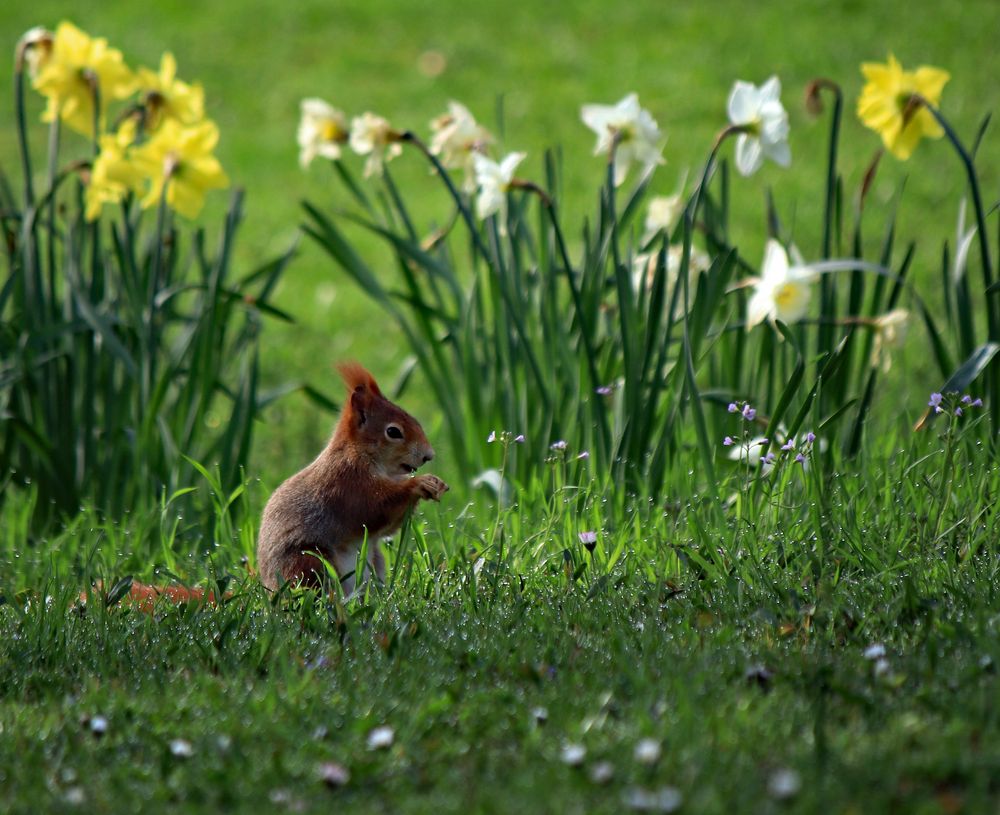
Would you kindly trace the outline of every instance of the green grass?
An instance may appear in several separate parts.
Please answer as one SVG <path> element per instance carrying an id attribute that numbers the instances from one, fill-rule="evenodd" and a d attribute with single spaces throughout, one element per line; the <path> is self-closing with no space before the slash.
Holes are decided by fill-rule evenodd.
<path id="1" fill-rule="evenodd" d="M 102 604 L 94 594 L 81 612 L 76 591 L 97 575 L 109 583 L 127 572 L 152 577 L 162 521 L 154 512 L 111 526 L 85 514 L 66 531 L 43 541 L 31 539 L 16 506 L 5 505 L 0 560 L 6 563 L 0 588 L 0 808 L 12 812 L 68 810 L 75 799 L 94 811 L 324 809 L 347 806 L 362 812 L 628 811 L 629 797 L 670 787 L 684 796 L 684 812 L 989 812 L 998 805 L 997 578 L 994 499 L 1000 487 L 998 464 L 969 433 L 958 436 L 885 437 L 869 446 L 858 471 L 846 472 L 838 459 L 828 478 L 788 460 L 765 482 L 748 481 L 738 467 L 726 473 L 727 508 L 685 494 L 686 471 L 672 470 L 667 487 L 678 503 L 614 511 L 599 484 L 549 492 L 541 478 L 501 513 L 481 499 L 460 510 L 458 499 L 420 514 L 391 551 L 390 583 L 342 606 L 304 597 L 270 599 L 239 564 L 241 532 L 209 542 L 184 527 L 172 542 L 173 570 L 189 579 L 234 577 L 222 608 L 160 606 L 153 616 Z M 782 770 L 794 770 L 800 786 L 790 800 L 778 801 L 769 786 Z M 328 789 L 318 775 L 325 762 L 337 762 L 351 773 L 343 789 Z M 391 748 L 368 749 L 369 732 L 386 724 L 396 731 Z M 645 737 L 661 744 L 661 758 L 647 766 L 633 754 Z M 562 750 L 577 743 L 587 750 L 581 767 L 567 766 Z M 613 779 L 597 784 L 590 775 L 601 761 L 613 765 Z M 954 479 L 941 490 L 948 445 L 954 451 Z M 599 531 L 593 554 L 580 544 L 578 531 Z M 172 754 L 174 739 L 190 743 L 190 759 Z M 875 643 L 885 646 L 884 664 L 864 652 Z M 94 717 L 107 719 L 106 734 L 93 733 Z"/>

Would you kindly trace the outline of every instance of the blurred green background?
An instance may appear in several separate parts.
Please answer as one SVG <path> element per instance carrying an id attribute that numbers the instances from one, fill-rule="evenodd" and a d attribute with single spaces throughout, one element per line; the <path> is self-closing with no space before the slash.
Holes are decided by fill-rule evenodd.
<path id="1" fill-rule="evenodd" d="M 261 0 L 59 2 L 39 0 L 0 7 L 0 30 L 10 53 L 23 30 L 68 19 L 122 50 L 129 65 L 157 65 L 163 50 L 176 54 L 181 77 L 204 84 L 208 113 L 221 127 L 220 157 L 234 182 L 246 188 L 248 213 L 238 253 L 243 271 L 285 248 L 296 236 L 302 198 L 333 208 L 348 201 L 322 161 L 305 172 L 298 167 L 295 134 L 300 99 L 319 95 L 353 115 L 369 109 L 387 116 L 396 126 L 423 132 L 451 98 L 463 101 L 486 126 L 494 127 L 498 98 L 503 100 L 505 129 L 499 149 L 528 151 L 521 175 L 541 179 L 542 155 L 546 147 L 561 146 L 564 163 L 564 223 L 571 237 L 594 206 L 603 168 L 591 155 L 594 136 L 579 122 L 579 107 L 586 102 L 612 103 L 634 90 L 666 133 L 666 165 L 656 173 L 653 192 L 672 193 L 686 174 L 691 184 L 725 118 L 726 97 L 735 78 L 758 82 L 777 72 L 792 125 L 793 167 L 788 171 L 769 165 L 754 178 L 733 180 L 734 240 L 751 263 L 758 261 L 765 240 L 764 197 L 770 187 L 786 226 L 807 258 L 817 254 L 829 118 L 811 119 L 803 109 L 803 90 L 810 79 L 824 75 L 841 83 L 846 97 L 841 166 L 851 198 L 880 141 L 857 122 L 853 110 L 862 82 L 858 64 L 894 53 L 908 69 L 927 63 L 952 72 L 941 106 L 968 142 L 984 115 L 998 107 L 1000 89 L 991 65 L 1000 31 L 1000 2 L 985 0 L 948 4 L 921 2 L 662 2 L 450 2 L 303 0 L 286 4 Z M 339 396 L 332 365 L 345 357 L 363 360 L 381 379 L 392 381 L 406 352 L 399 336 L 321 253 L 306 241 L 284 280 L 276 303 L 298 318 L 296 326 L 268 325 L 264 363 L 268 383 L 298 378 Z M 952 236 L 964 179 L 955 156 L 944 142 L 924 143 L 906 164 L 885 157 L 869 202 L 868 239 L 880 240 L 882 219 L 905 181 L 899 215 L 901 240 L 919 239 L 915 278 L 925 284 L 924 296 L 933 302 L 942 241 Z M 270 487 L 317 453 L 333 419 L 296 395 L 271 408 L 258 435 L 256 464 Z M 438 193 L 421 157 L 409 152 L 392 165 L 410 202 Z M 996 201 L 1000 151 L 990 134 L 980 162 L 987 206 Z M 12 176 L 18 173 L 12 126 L 0 126 L 0 165 Z M 417 383 L 405 401 L 433 433 L 437 418 Z M 0 122 L 13 122 L 10 73 L 0 84 Z M 227 197 L 217 193 L 202 221 L 215 232 Z M 83 143 L 68 135 L 63 157 L 84 153 Z M 39 156 L 45 133 L 39 123 L 32 134 Z M 424 230 L 439 216 L 431 203 Z M 30 111 L 41 112 L 41 100 L 33 96 Z"/>

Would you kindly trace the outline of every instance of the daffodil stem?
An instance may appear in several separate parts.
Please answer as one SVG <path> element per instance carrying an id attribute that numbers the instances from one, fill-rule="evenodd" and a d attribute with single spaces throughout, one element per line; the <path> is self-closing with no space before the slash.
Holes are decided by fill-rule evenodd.
<path id="1" fill-rule="evenodd" d="M 837 180 L 837 168 L 839 141 L 839 136 L 841 125 L 843 101 L 842 91 L 837 84 L 829 80 L 820 79 L 815 81 L 817 90 L 824 89 L 828 90 L 834 95 L 834 102 L 831 120 L 830 142 L 828 153 L 827 179 L 822 246 L 822 254 L 823 258 L 829 258 L 832 250 L 833 222 Z"/>
<path id="2" fill-rule="evenodd" d="M 15 107 L 17 123 L 18 141 L 24 177 L 24 188 L 25 208 L 30 209 L 34 203 L 33 178 L 30 153 L 27 139 L 24 94 L 24 62 L 23 45 L 18 50 L 16 67 L 14 77 Z"/>
<path id="3" fill-rule="evenodd" d="M 989 289 L 993 283 L 992 267 L 985 216 L 976 170 L 971 156 L 965 148 L 954 130 L 938 109 L 922 98 L 922 103 L 942 128 L 958 154 L 966 171 L 977 221 L 977 233 L 982 259 L 984 289 Z M 1000 339 L 1000 335 L 993 307 L 987 309 L 990 325 L 990 340 Z"/>
<path id="4" fill-rule="evenodd" d="M 466 223 L 474 243 L 477 249 L 485 259 L 489 258 L 489 251 L 483 240 L 476 223 L 464 200 L 452 181 L 449 174 L 438 159 L 418 136 L 410 130 L 400 134 L 400 140 L 414 145 L 420 150 L 432 165 L 448 190 Z"/>
<path id="5" fill-rule="evenodd" d="M 968 183 L 971 191 L 977 222 L 977 233 L 981 256 L 985 303 L 988 327 L 988 339 L 995 342 L 1000 341 L 1000 319 L 997 314 L 996 297 L 989 292 L 993 284 L 993 276 L 985 215 L 976 170 L 972 157 L 965 148 L 954 130 L 938 109 L 922 97 L 917 97 L 942 128 L 958 154 L 966 171 Z M 1000 432 L 1000 362 L 995 359 L 990 366 L 990 410 L 994 437 Z"/>
<path id="6" fill-rule="evenodd" d="M 840 129 L 842 116 L 843 96 L 841 89 L 834 81 L 819 77 L 810 84 L 810 96 L 820 108 L 819 93 L 825 89 L 832 94 L 834 99 L 831 121 L 827 168 L 826 191 L 823 220 L 822 247 L 822 258 L 827 259 L 831 257 L 833 239 L 837 180 L 837 167 Z M 834 279 L 824 276 L 820 282 L 821 314 L 831 313 L 835 299 Z M 822 354 L 830 352 L 833 344 L 833 330 L 822 326 L 817 334 L 817 351 Z"/>

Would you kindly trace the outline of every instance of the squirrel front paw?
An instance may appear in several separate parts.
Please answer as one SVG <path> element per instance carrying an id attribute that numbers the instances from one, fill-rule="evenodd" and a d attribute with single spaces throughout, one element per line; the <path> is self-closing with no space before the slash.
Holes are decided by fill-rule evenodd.
<path id="1" fill-rule="evenodd" d="M 414 478 L 416 485 L 416 493 L 421 499 L 439 501 L 444 492 L 448 491 L 449 487 L 443 480 L 436 476 L 431 474 L 422 474 Z"/>

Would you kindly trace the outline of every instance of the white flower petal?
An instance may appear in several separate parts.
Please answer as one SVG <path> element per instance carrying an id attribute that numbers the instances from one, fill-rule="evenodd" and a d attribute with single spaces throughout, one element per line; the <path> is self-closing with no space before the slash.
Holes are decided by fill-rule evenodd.
<path id="1" fill-rule="evenodd" d="M 514 171 L 517 167 L 526 157 L 526 153 L 520 152 L 509 153 L 500 163 L 499 166 L 500 174 L 508 185 L 512 179 Z"/>
<path id="2" fill-rule="evenodd" d="M 790 167 L 791 159 L 790 147 L 787 141 L 782 141 L 767 145 L 765 142 L 764 149 L 765 155 L 781 167 Z"/>
<path id="3" fill-rule="evenodd" d="M 780 79 L 775 75 L 773 75 L 761 85 L 759 89 L 759 98 L 762 104 L 766 102 L 776 101 L 780 98 L 781 86 Z"/>
<path id="4" fill-rule="evenodd" d="M 740 174 L 746 177 L 755 173 L 760 167 L 763 161 L 763 153 L 759 138 L 741 133 L 737 140 L 735 155 L 735 163 Z"/>
<path id="5" fill-rule="evenodd" d="M 773 282 L 782 282 L 787 278 L 789 270 L 789 261 L 787 252 L 780 242 L 771 237 L 766 244 L 761 273 L 762 279 Z"/>
<path id="6" fill-rule="evenodd" d="M 760 102 L 757 88 L 753 84 L 743 81 L 736 81 L 732 89 L 727 104 L 727 111 L 730 122 L 735 125 L 743 125 L 751 123 L 756 117 L 760 106 Z"/>

